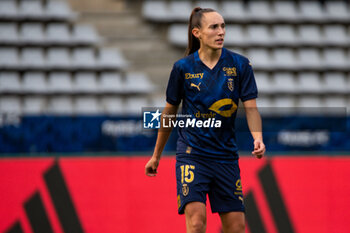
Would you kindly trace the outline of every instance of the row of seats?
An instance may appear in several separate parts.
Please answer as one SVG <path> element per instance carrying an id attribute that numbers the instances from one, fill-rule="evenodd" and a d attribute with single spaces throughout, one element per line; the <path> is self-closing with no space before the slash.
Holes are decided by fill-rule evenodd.
<path id="1" fill-rule="evenodd" d="M 86 93 L 92 94 L 97 93 L 103 94 L 104 93 L 122 94 L 135 93 L 149 93 L 153 91 L 154 87 L 148 78 L 148 77 L 141 73 L 127 73 L 123 79 L 120 73 L 112 72 L 102 72 L 99 74 L 92 72 L 81 72 L 81 71 L 74 74 L 67 72 L 51 72 L 47 74 L 40 72 L 25 72 L 22 76 L 15 72 L 0 72 L 0 93 L 25 94 L 31 93 L 44 94 L 52 94 L 59 93 L 63 94 Z"/>
<path id="2" fill-rule="evenodd" d="M 288 46 L 344 46 L 350 47 L 350 27 L 341 24 L 315 25 L 299 25 L 295 26 L 288 24 L 265 25 L 251 24 L 245 26 L 237 24 L 237 25 L 226 25 L 225 45 L 232 46 L 252 46 L 256 45 L 261 46 L 277 46 L 281 45 Z M 185 24 L 173 24 L 169 26 L 168 35 L 168 40 L 173 44 L 182 47 L 187 47 L 187 36 L 188 26 Z"/>
<path id="3" fill-rule="evenodd" d="M 11 22 L 12 23 L 6 23 L 2 22 L 4 23 L 0 23 L 0 44 L 11 44 L 15 45 L 28 44 L 34 44 L 38 46 L 43 46 L 53 44 L 65 45 L 88 44 L 95 44 L 99 42 L 99 38 L 94 28 L 88 25 L 75 25 L 71 28 L 68 23 L 50 23 L 46 25 L 41 23 L 25 23 L 19 24 Z"/>
<path id="4" fill-rule="evenodd" d="M 254 21 L 267 22 L 289 22 L 296 23 L 309 22 L 322 23 L 331 21 L 334 22 L 342 22 L 346 23 L 350 18 L 349 4 L 345 1 L 337 0 L 326 0 L 324 6 L 317 0 L 303 0 L 298 3 L 290 0 L 262 1 L 257 0 L 249 1 L 248 0 L 246 5 L 243 0 L 233 1 L 229 1 L 225 0 L 221 2 L 213 1 L 179 1 L 173 0 L 169 2 L 167 1 L 157 1 L 149 0 L 144 2 L 142 9 L 142 13 L 144 18 L 151 21 L 171 23 L 175 21 L 187 22 L 192 9 L 196 6 L 199 6 L 203 8 L 211 8 L 220 12 L 227 21 L 244 22 Z"/>
<path id="5" fill-rule="evenodd" d="M 0 68 L 20 70 L 21 69 L 53 70 L 58 69 L 68 69 L 66 70 L 85 69 L 95 70 L 102 69 L 120 69 L 127 66 L 126 61 L 120 51 L 116 49 L 99 49 L 95 50 L 94 48 L 86 47 L 79 48 L 81 47 L 71 49 L 62 47 L 51 47 L 47 49 L 32 47 L 26 47 L 22 49 L 18 49 L 15 47 L 0 47 Z"/>
<path id="6" fill-rule="evenodd" d="M 256 70 L 271 70 L 271 71 L 280 69 L 293 71 L 306 70 L 311 70 L 326 71 L 329 69 L 336 70 L 349 71 L 350 65 L 350 49 L 345 50 L 341 48 L 326 48 L 322 49 L 310 48 L 300 48 L 296 49 L 288 48 L 274 48 L 270 50 L 265 48 L 250 48 L 243 51 L 234 50 L 247 56 L 250 60 Z"/>
<path id="7" fill-rule="evenodd" d="M 270 75 L 265 72 L 255 72 L 256 81 L 260 93 L 271 94 L 284 94 L 282 93 L 299 94 L 305 93 L 314 94 L 324 93 L 331 94 L 349 94 L 350 86 L 350 73 L 347 74 L 339 72 L 325 72 L 322 76 L 315 72 L 303 72 L 296 75 L 292 73 L 288 72 L 276 72 Z"/>
<path id="8" fill-rule="evenodd" d="M 323 97 L 317 96 L 306 96 L 302 95 L 298 97 L 294 97 L 286 95 L 270 97 L 266 96 L 257 98 L 257 104 L 259 108 L 260 113 L 265 114 L 277 114 L 284 113 L 288 114 L 299 113 L 313 113 L 317 115 L 332 114 L 344 114 L 350 115 L 350 98 L 339 95 L 340 96 L 327 96 Z"/>
<path id="9" fill-rule="evenodd" d="M 158 107 L 155 103 L 143 97 L 134 97 L 122 98 L 118 96 L 104 96 L 100 97 L 92 96 L 53 96 L 49 97 L 37 96 L 27 96 L 23 97 L 13 96 L 2 96 L 0 99 L 0 112 L 4 114 L 77 114 L 142 114 L 142 107 Z M 342 108 L 345 114 L 346 108 L 350 108 L 350 98 L 342 96 L 327 96 L 323 97 L 317 96 L 296 96 L 280 95 L 273 97 L 262 96 L 257 99 L 259 109 L 262 113 L 269 108 L 268 110 L 274 112 L 287 111 L 291 113 L 296 112 L 304 112 L 310 108 L 319 112 L 317 113 L 324 113 L 331 110 L 329 108 Z"/>
<path id="10" fill-rule="evenodd" d="M 49 97 L 37 96 L 28 96 L 24 97 L 12 96 L 0 96 L 0 112 L 3 114 L 26 114 L 28 115 L 33 114 L 37 115 L 48 114 L 65 114 L 67 115 L 80 114 L 84 115 L 89 114 L 141 114 L 142 107 L 148 107 L 152 105 L 152 102 L 143 97 L 136 97 L 122 98 L 118 96 L 104 96 L 100 97 L 90 96 L 82 96 L 73 97 L 69 96 L 53 96 Z"/>
<path id="11" fill-rule="evenodd" d="M 76 16 L 65 1 L 57 0 L 50 0 L 46 1 L 38 0 L 19 0 L 18 2 L 15 0 L 0 0 L 0 20 L 23 21 L 31 20 L 46 21 L 52 21 L 50 20 L 59 21 L 68 21 L 76 18 Z"/>

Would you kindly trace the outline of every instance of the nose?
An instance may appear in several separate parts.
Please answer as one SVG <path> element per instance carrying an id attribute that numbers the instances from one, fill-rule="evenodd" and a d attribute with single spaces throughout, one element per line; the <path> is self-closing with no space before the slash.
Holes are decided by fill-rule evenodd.
<path id="1" fill-rule="evenodd" d="M 219 36 L 224 36 L 225 34 L 225 28 L 223 27 L 219 27 Z"/>

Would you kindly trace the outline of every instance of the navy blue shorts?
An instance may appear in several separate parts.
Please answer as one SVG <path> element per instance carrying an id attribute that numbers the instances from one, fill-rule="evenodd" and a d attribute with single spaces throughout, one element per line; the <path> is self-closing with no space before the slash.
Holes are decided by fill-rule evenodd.
<path id="1" fill-rule="evenodd" d="M 233 161 L 228 161 L 222 162 L 190 157 L 188 155 L 185 157 L 177 156 L 176 167 L 177 190 L 178 210 L 178 214 L 184 214 L 184 210 L 187 203 L 194 202 L 201 202 L 206 204 L 206 197 L 208 193 L 212 213 L 218 212 L 220 213 L 237 211 L 244 212 L 245 210 L 243 202 L 243 197 L 239 165 L 237 160 Z"/>

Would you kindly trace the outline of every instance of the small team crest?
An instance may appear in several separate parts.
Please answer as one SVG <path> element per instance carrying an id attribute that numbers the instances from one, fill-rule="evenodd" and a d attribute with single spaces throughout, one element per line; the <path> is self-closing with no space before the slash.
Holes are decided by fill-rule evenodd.
<path id="1" fill-rule="evenodd" d="M 229 78 L 227 82 L 228 88 L 231 92 L 234 90 L 233 79 L 231 78 Z"/>
<path id="2" fill-rule="evenodd" d="M 187 196 L 189 192 L 189 188 L 187 184 L 183 184 L 182 190 L 183 196 Z"/>
<path id="3" fill-rule="evenodd" d="M 236 67 L 224 67 L 223 70 L 225 72 L 225 76 L 237 76 L 237 74 Z"/>

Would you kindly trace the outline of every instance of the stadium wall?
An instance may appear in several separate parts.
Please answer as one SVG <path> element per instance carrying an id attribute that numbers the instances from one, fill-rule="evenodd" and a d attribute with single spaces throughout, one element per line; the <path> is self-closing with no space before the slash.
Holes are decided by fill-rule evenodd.
<path id="1" fill-rule="evenodd" d="M 177 203 L 175 181 L 175 158 L 171 156 L 162 158 L 157 177 L 153 178 L 144 176 L 144 166 L 149 157 L 79 157 L 55 158 L 51 157 L 39 158 L 1 158 L 0 163 L 0 232 L 55 232 L 60 233 L 67 232 L 105 233 L 114 232 L 133 233 L 137 232 L 150 233 L 172 233 L 185 232 L 185 218 L 177 214 Z M 258 160 L 251 157 L 242 157 L 240 161 L 243 189 L 247 215 L 247 232 L 262 232 L 283 233 L 289 232 L 308 233 L 331 233 L 348 232 L 350 224 L 347 218 L 349 209 L 350 183 L 348 182 L 350 161 L 349 157 L 334 156 L 330 157 L 308 156 L 286 157 L 280 156 L 267 159 Z M 222 232 L 218 215 L 208 212 L 208 232 Z"/>

